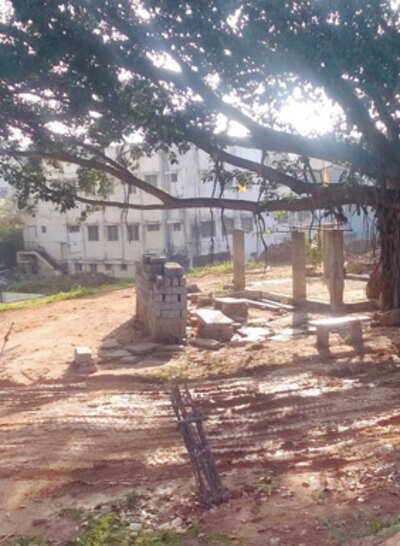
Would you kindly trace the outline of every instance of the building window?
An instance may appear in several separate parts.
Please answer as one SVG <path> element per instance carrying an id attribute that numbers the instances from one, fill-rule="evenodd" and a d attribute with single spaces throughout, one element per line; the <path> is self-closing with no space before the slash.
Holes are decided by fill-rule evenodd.
<path id="1" fill-rule="evenodd" d="M 181 230 L 181 224 L 180 222 L 177 222 L 173 223 L 173 231 L 176 232 L 180 232 Z"/>
<path id="2" fill-rule="evenodd" d="M 201 237 L 210 237 L 215 236 L 215 226 L 213 222 L 211 221 L 203 221 L 201 222 L 200 223 L 200 231 Z"/>
<path id="3" fill-rule="evenodd" d="M 113 265 L 111 264 L 105 264 L 105 270 L 111 272 L 112 272 L 113 268 Z"/>
<path id="4" fill-rule="evenodd" d="M 168 175 L 167 173 L 167 179 L 170 181 L 168 182 L 174 183 L 178 182 L 178 174 L 176 173 L 169 173 Z"/>
<path id="5" fill-rule="evenodd" d="M 253 230 L 253 218 L 250 216 L 244 216 L 242 217 L 241 218 L 241 226 L 244 231 L 248 233 L 252 232 Z"/>
<path id="6" fill-rule="evenodd" d="M 47 227 L 45 226 L 41 226 L 41 231 L 42 233 L 46 233 L 47 231 Z"/>
<path id="7" fill-rule="evenodd" d="M 83 268 L 81 263 L 75 263 L 75 271 L 78 272 L 82 272 Z"/>
<path id="8" fill-rule="evenodd" d="M 160 229 L 160 223 L 153 223 L 151 224 L 147 224 L 147 231 L 152 232 L 159 231 Z"/>
<path id="9" fill-rule="evenodd" d="M 107 240 L 110 241 L 117 241 L 119 240 L 118 231 L 118 226 L 114 225 L 110 226 L 106 226 Z"/>
<path id="10" fill-rule="evenodd" d="M 226 227 L 223 227 L 223 231 L 225 228 L 225 233 L 228 234 L 233 234 L 234 222 L 233 218 L 227 217 L 228 218 L 223 218 L 223 220 L 222 225 Z"/>
<path id="11" fill-rule="evenodd" d="M 299 223 L 305 223 L 309 221 L 311 221 L 311 213 L 308 211 L 300 211 L 298 212 L 297 213 L 297 219 Z"/>
<path id="12" fill-rule="evenodd" d="M 127 264 L 122 264 L 121 263 L 120 268 L 122 271 L 126 271 L 127 269 Z"/>
<path id="13" fill-rule="evenodd" d="M 278 223 L 281 224 L 287 224 L 288 222 L 288 212 L 286 211 L 280 211 L 275 213 L 275 217 Z"/>
<path id="14" fill-rule="evenodd" d="M 80 226 L 78 225 L 68 225 L 67 227 L 67 231 L 70 233 L 76 233 L 80 232 Z"/>
<path id="15" fill-rule="evenodd" d="M 99 239 L 99 229 L 97 225 L 90 225 L 92 226 L 87 226 L 88 232 L 88 241 L 98 241 Z"/>
<path id="16" fill-rule="evenodd" d="M 151 174 L 149 175 L 145 175 L 144 180 L 145 178 L 145 182 L 153 186 L 157 187 L 158 183 L 158 176 L 155 174 Z"/>
<path id="17" fill-rule="evenodd" d="M 89 269 L 91 274 L 92 273 L 97 273 L 97 264 L 90 264 Z"/>
<path id="18" fill-rule="evenodd" d="M 139 224 L 129 224 L 131 225 L 127 225 L 127 238 L 129 242 L 134 241 L 138 241 L 139 239 Z"/>

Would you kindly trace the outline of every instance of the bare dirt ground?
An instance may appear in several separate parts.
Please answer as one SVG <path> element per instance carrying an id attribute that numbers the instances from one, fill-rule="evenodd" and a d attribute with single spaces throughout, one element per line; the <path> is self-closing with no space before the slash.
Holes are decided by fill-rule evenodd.
<path id="1" fill-rule="evenodd" d="M 149 504 L 145 521 L 152 526 L 180 517 L 186 522 L 200 521 L 207 530 L 224 532 L 241 539 L 245 546 L 262 546 L 270 544 L 309 546 L 349 542 L 355 545 L 381 544 L 384 535 L 357 538 L 377 530 L 391 517 L 399 513 L 400 406 L 399 401 L 400 376 L 399 329 L 365 327 L 365 346 L 361 354 L 337 334 L 331 336 L 331 352 L 317 352 L 314 335 L 291 335 L 292 315 L 250 310 L 253 318 L 262 318 L 279 334 L 278 339 L 239 348 L 224 347 L 212 353 L 187 345 L 181 353 L 148 355 L 132 367 L 116 361 L 98 360 L 95 374 L 76 374 L 71 366 L 74 346 L 86 345 L 96 353 L 103 340 L 116 337 L 123 345 L 141 337 L 141 333 L 134 321 L 134 293 L 129 288 L 105 295 L 56 303 L 30 309 L 5 312 L 0 315 L 0 341 L 13 321 L 13 330 L 0 364 L 0 536 L 37 534 L 61 541 L 77 532 L 60 519 L 63 508 L 95 506 L 140 487 Z M 195 501 L 192 474 L 170 407 L 168 380 L 175 376 L 188 380 L 193 395 L 209 418 L 206 427 L 223 481 L 232 496 L 228 502 L 206 513 Z M 204 292 L 215 292 L 231 281 L 231 273 L 193 278 Z M 288 268 L 274 268 L 266 274 L 270 278 L 289 276 Z M 264 278 L 264 273 L 251 271 L 248 280 Z"/>

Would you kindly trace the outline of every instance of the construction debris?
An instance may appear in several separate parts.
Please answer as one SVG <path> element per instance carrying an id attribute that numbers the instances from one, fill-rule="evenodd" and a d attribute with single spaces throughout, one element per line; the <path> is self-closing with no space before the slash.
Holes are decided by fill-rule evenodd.
<path id="1" fill-rule="evenodd" d="M 199 337 L 214 339 L 220 341 L 229 341 L 233 334 L 233 321 L 221 312 L 221 311 L 209 309 L 198 309 L 195 313 L 198 319 L 199 324 L 198 333 Z"/>
<path id="2" fill-rule="evenodd" d="M 248 316 L 248 304 L 246 300 L 241 298 L 225 297 L 219 297 L 215 299 L 215 307 L 223 312 L 227 316 L 232 319 L 237 320 L 246 320 Z"/>
<path id="3" fill-rule="evenodd" d="M 191 344 L 192 345 L 202 349 L 214 350 L 218 350 L 222 347 L 222 343 L 216 340 L 208 338 L 204 338 L 196 337 L 197 338 L 192 338 L 190 342 Z"/>
<path id="4" fill-rule="evenodd" d="M 74 364 L 76 368 L 83 371 L 87 371 L 91 370 L 95 368 L 92 357 L 92 352 L 90 348 L 86 347 L 75 347 L 74 356 Z"/>

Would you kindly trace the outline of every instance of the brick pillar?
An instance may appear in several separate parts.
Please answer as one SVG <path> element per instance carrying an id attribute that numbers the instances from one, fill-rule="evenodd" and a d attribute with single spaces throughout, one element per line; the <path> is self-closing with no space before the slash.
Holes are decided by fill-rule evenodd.
<path id="1" fill-rule="evenodd" d="M 332 311 L 339 311 L 343 306 L 344 278 L 344 256 L 343 231 L 339 230 L 330 230 L 326 232 L 326 237 L 328 241 L 327 250 L 327 262 L 328 284 L 330 295 L 330 302 Z"/>
<path id="2" fill-rule="evenodd" d="M 305 246 L 305 233 L 300 231 L 292 231 L 292 273 L 293 299 L 294 303 L 303 303 L 306 299 L 306 269 Z"/>
<path id="3" fill-rule="evenodd" d="M 244 231 L 240 229 L 233 229 L 233 282 L 235 290 L 241 290 L 245 289 L 245 252 Z"/>

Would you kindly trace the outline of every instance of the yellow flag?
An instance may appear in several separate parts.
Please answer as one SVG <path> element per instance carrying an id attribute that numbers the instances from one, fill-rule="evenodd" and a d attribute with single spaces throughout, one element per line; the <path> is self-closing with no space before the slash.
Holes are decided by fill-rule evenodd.
<path id="1" fill-rule="evenodd" d="M 323 167 L 322 172 L 323 185 L 327 185 L 329 184 L 329 180 L 328 173 L 326 168 L 324 168 Z"/>

